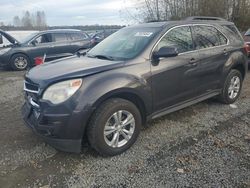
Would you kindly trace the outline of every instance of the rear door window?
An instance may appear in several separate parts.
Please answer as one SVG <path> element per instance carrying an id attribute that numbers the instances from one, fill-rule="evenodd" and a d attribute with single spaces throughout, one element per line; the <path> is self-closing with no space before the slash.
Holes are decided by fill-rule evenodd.
<path id="1" fill-rule="evenodd" d="M 214 47 L 222 45 L 226 45 L 227 43 L 228 42 L 226 37 L 219 31 L 214 27 L 210 26 L 196 25 L 198 26 L 193 26 L 193 34 L 195 42 L 196 48 L 197 49 L 202 49 Z"/>
<path id="2" fill-rule="evenodd" d="M 53 33 L 52 36 L 54 42 L 64 42 L 68 40 L 67 37 L 68 36 L 64 33 Z"/>
<path id="3" fill-rule="evenodd" d="M 88 39 L 88 36 L 84 33 L 79 33 L 81 32 L 77 33 L 70 33 L 70 36 L 71 40 L 75 41 L 80 40 L 84 40 Z"/>
<path id="4" fill-rule="evenodd" d="M 182 53 L 194 50 L 194 47 L 192 37 L 191 30 L 189 26 L 182 26 L 173 29 L 167 32 L 167 33 L 161 40 L 158 44 L 157 46 L 157 50 L 158 50 L 163 47 L 172 47 L 177 48 L 178 52 L 181 53 Z"/>

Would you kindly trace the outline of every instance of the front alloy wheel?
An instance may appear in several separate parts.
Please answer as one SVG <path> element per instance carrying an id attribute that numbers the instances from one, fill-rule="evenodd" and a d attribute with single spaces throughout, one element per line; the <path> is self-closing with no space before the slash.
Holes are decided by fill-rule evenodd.
<path id="1" fill-rule="evenodd" d="M 92 117 L 90 122 L 87 128 L 87 134 L 89 142 L 92 148 L 102 155 L 107 156 L 112 156 L 117 155 L 125 151 L 133 145 L 137 138 L 139 134 L 141 125 L 141 116 L 140 112 L 136 106 L 130 101 L 118 98 L 108 100 L 98 107 L 96 111 Z"/>
<path id="2" fill-rule="evenodd" d="M 116 112 L 108 119 L 108 120 L 105 125 L 104 130 L 104 139 L 107 145 L 111 146 L 109 147 L 117 148 L 121 147 L 128 143 L 129 140 L 131 139 L 135 129 L 135 121 L 134 117 L 130 112 L 121 110 Z"/>

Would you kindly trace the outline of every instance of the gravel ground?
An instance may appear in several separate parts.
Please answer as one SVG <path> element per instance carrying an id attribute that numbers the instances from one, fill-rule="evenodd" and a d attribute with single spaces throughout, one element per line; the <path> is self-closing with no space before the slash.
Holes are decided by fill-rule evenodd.
<path id="1" fill-rule="evenodd" d="M 84 146 L 81 154 L 70 154 L 57 151 L 45 143 L 24 126 L 20 114 L 20 108 L 23 102 L 22 83 L 24 72 L 9 72 L 0 70 L 0 152 L 0 187 L 6 188 L 11 187 L 85 187 L 142 187 L 146 188 L 157 187 L 250 187 L 250 90 L 250 77 L 245 81 L 244 88 L 240 99 L 233 106 L 220 104 L 213 100 L 209 100 L 168 115 L 151 122 L 141 133 L 137 142 L 131 149 L 121 155 L 110 158 L 103 158 L 95 154 L 88 146 Z"/>

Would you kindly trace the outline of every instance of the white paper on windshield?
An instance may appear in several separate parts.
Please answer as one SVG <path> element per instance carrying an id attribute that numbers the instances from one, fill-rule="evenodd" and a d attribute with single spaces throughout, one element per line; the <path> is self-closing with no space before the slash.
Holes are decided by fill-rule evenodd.
<path id="1" fill-rule="evenodd" d="M 138 32 L 134 35 L 137 37 L 149 37 L 154 33 L 150 32 Z"/>

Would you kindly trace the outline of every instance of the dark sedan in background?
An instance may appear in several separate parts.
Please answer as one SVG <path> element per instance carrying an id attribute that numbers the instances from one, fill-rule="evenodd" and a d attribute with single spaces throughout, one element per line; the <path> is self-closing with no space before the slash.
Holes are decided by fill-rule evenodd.
<path id="1" fill-rule="evenodd" d="M 46 55 L 46 59 L 47 61 L 69 56 L 74 54 L 80 50 L 87 49 L 92 47 L 91 39 L 88 34 L 82 31 L 78 30 L 69 30 L 61 29 L 59 30 L 51 30 L 39 32 L 33 34 L 27 37 L 24 41 L 20 42 L 6 32 L 0 30 L 0 44 L 4 43 L 3 42 L 3 38 L 9 41 L 10 45 L 3 45 L 0 49 L 0 66 L 10 68 L 13 70 L 24 70 L 28 67 L 31 67 L 35 65 L 35 61 L 37 57 L 42 57 Z"/>

